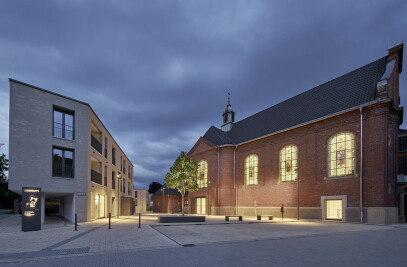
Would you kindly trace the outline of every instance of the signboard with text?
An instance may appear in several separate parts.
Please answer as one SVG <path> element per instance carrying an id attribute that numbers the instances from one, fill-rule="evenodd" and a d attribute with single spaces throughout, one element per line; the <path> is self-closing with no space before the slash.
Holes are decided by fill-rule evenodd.
<path id="1" fill-rule="evenodd" d="M 36 231 L 41 230 L 41 188 L 34 188 L 22 187 L 22 204 L 21 202 L 22 209 L 22 231 L 26 232 L 27 231 Z"/>

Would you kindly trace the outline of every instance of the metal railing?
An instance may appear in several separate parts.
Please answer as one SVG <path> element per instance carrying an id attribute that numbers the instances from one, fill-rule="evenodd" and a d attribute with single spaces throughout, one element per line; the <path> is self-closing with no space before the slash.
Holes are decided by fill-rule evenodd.
<path id="1" fill-rule="evenodd" d="M 73 135 L 74 131 L 73 130 L 73 126 L 64 125 L 60 123 L 54 122 L 53 131 L 53 136 L 60 138 L 64 138 L 66 139 L 73 140 Z"/>
<path id="2" fill-rule="evenodd" d="M 55 177 L 74 178 L 74 168 L 73 164 L 69 164 L 65 162 L 65 164 L 53 162 L 53 176 Z"/>
<path id="3" fill-rule="evenodd" d="M 91 171 L 91 181 L 102 185 L 102 174 L 96 171 L 92 170 Z"/>
<path id="4" fill-rule="evenodd" d="M 92 134 L 91 137 L 91 146 L 95 149 L 101 154 L 102 154 L 102 145 Z"/>

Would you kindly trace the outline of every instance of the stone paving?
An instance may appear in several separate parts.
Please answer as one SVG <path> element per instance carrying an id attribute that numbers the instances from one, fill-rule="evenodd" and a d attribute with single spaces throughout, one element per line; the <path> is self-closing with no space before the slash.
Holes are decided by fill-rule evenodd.
<path id="1" fill-rule="evenodd" d="M 375 225 L 351 223 L 312 221 L 278 220 L 257 222 L 254 217 L 244 217 L 244 222 L 224 222 L 224 216 L 209 216 L 206 223 L 158 224 L 156 216 L 150 215 L 142 216 L 142 227 L 138 229 L 138 216 L 122 216 L 118 219 L 112 218 L 112 229 L 108 230 L 108 218 L 79 224 L 78 231 L 74 231 L 74 226 L 57 220 L 44 230 L 32 232 L 21 232 L 21 215 L 14 215 L 0 220 L 0 262 L 12 262 L 19 259 L 33 259 L 59 257 L 66 255 L 96 255 L 106 253 L 123 253 L 127 251 L 148 250 L 162 248 L 177 248 L 187 245 L 199 245 L 219 243 L 228 243 L 259 240 L 271 240 L 332 235 L 338 233 L 350 233 L 374 231 L 387 231 L 403 229 L 407 229 L 407 225 Z"/>

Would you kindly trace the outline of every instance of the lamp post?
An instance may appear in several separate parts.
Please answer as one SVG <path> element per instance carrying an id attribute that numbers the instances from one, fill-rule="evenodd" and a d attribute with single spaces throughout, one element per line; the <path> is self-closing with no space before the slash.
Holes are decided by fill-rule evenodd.
<path id="1" fill-rule="evenodd" d="M 295 169 L 296 173 L 297 177 L 296 176 L 297 180 L 297 219 L 298 221 L 300 217 L 300 213 L 299 209 L 300 205 L 299 200 L 299 181 L 300 183 L 299 176 L 299 172 L 298 168 Z"/>
<path id="2" fill-rule="evenodd" d="M 163 213 L 164 209 L 164 195 L 165 187 L 162 187 L 161 190 L 163 194 L 162 201 L 162 210 L 161 210 Z"/>
<path id="3" fill-rule="evenodd" d="M 210 181 L 206 182 L 208 183 L 208 189 L 207 187 L 208 195 L 208 217 L 210 214 Z"/>

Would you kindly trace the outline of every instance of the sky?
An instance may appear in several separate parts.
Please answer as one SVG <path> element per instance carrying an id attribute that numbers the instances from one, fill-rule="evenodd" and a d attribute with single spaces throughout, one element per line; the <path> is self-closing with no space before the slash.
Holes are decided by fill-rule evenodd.
<path id="1" fill-rule="evenodd" d="M 220 127 L 229 91 L 237 121 L 385 56 L 388 48 L 407 40 L 407 1 L 370 0 L 366 1 L 273 1 L 265 0 L 241 1 L 235 0 L 131 1 L 78 1 L 19 1 L 3 0 L 0 5 L 0 143 L 4 143 L 0 152 L 8 154 L 9 102 L 9 77 L 89 103 L 134 165 L 134 187 L 147 189 L 152 181 L 164 182 L 165 175 L 180 152 L 189 150 L 211 125 Z M 407 73 L 402 73 L 400 79 L 401 106 L 407 104 Z"/>

